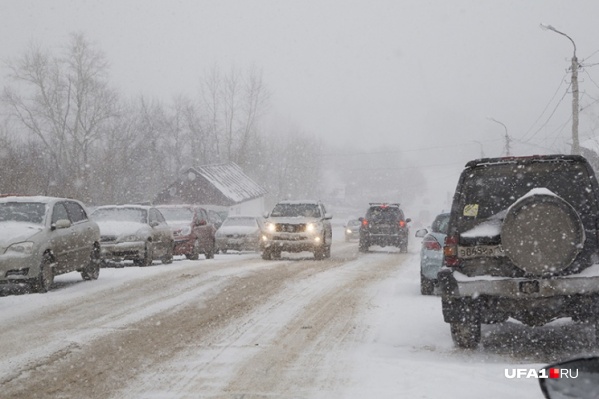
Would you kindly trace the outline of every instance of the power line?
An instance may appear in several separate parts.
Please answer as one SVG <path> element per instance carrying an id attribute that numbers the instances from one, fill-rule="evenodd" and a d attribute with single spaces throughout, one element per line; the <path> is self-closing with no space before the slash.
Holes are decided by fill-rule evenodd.
<path id="1" fill-rule="evenodd" d="M 537 123 L 543 116 L 555 98 L 565 81 L 565 77 L 566 77 L 568 73 L 566 73 L 562 78 L 559 85 L 539 116 L 533 123 L 525 133 L 523 137 L 522 136 L 522 140 L 526 140 L 525 138 L 530 132 Z M 534 133 L 535 135 L 538 131 Z M 562 99 L 563 101 L 563 96 Z"/>

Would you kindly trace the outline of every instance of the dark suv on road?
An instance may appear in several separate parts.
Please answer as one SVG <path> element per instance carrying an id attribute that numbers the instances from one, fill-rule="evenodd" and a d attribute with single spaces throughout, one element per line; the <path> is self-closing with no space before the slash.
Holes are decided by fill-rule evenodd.
<path id="1" fill-rule="evenodd" d="M 438 274 L 444 319 L 449 325 L 454 343 L 460 347 L 476 347 L 481 337 L 481 323 L 499 323 L 511 317 L 530 326 L 540 326 L 558 318 L 570 317 L 574 320 L 592 324 L 598 337 L 599 299 L 599 265 L 592 265 L 598 261 L 599 189 L 595 174 L 584 157 L 573 155 L 549 155 L 543 156 L 481 159 L 469 162 L 462 173 L 454 196 L 444 248 L 444 266 Z"/>
<path id="2" fill-rule="evenodd" d="M 410 217 L 406 219 L 399 203 L 371 203 L 364 218 L 360 218 L 361 224 L 359 242 L 359 250 L 366 253 L 371 245 L 377 245 L 382 247 L 389 246 L 395 246 L 399 248 L 401 252 L 407 252 L 408 244 L 409 229 L 408 224 L 411 220 Z"/>

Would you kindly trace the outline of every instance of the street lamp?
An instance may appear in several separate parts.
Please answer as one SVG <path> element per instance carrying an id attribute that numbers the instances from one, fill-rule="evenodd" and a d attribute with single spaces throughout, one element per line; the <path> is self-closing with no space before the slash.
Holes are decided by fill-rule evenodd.
<path id="1" fill-rule="evenodd" d="M 506 156 L 510 156 L 510 145 L 511 139 L 508 134 L 508 131 L 506 125 L 499 121 L 491 117 L 487 117 L 488 120 L 495 122 L 503 126 L 503 127 L 505 131 L 505 146 Z"/>
<path id="2" fill-rule="evenodd" d="M 572 103 L 572 143 L 571 154 L 580 154 L 580 149 L 578 133 L 579 117 L 579 101 L 578 72 L 578 66 L 579 66 L 576 55 L 576 45 L 572 38 L 566 34 L 557 30 L 553 26 L 540 24 L 540 27 L 545 30 L 550 30 L 563 36 L 569 39 L 573 45 L 574 50 L 571 62 L 572 78 L 571 76 L 573 98 Z"/>

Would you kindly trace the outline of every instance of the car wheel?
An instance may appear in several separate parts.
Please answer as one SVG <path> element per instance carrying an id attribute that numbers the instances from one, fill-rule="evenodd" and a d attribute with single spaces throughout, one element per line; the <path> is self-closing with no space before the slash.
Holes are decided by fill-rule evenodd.
<path id="1" fill-rule="evenodd" d="M 102 261 L 100 257 L 100 249 L 98 245 L 94 245 L 90 255 L 90 259 L 88 263 L 81 272 L 81 275 L 84 280 L 94 280 L 98 279 L 100 271 Z"/>
<path id="2" fill-rule="evenodd" d="M 174 243 L 175 242 L 171 242 L 168 246 L 167 248 L 167 252 L 161 260 L 163 264 L 169 264 L 173 263 Z"/>
<path id="3" fill-rule="evenodd" d="M 199 258 L 199 240 L 196 239 L 193 246 L 192 253 L 188 254 L 185 254 L 186 258 L 190 260 L 198 260 Z"/>
<path id="4" fill-rule="evenodd" d="M 424 295 L 432 295 L 434 292 L 434 284 L 432 280 L 428 279 L 421 273 L 420 278 L 420 282 L 421 294 Z"/>
<path id="5" fill-rule="evenodd" d="M 152 265 L 153 259 L 153 249 L 152 244 L 151 242 L 147 242 L 145 246 L 144 255 L 144 257 L 136 260 L 133 263 L 139 266 L 148 266 Z"/>
<path id="6" fill-rule="evenodd" d="M 48 256 L 44 256 L 44 258 L 40 266 L 40 270 L 37 281 L 35 285 L 35 291 L 42 293 L 47 293 L 51 288 L 54 282 L 53 262 Z"/>
<path id="7" fill-rule="evenodd" d="M 481 337 L 481 326 L 480 322 L 452 322 L 450 326 L 452 338 L 455 345 L 461 348 L 465 348 L 470 349 L 475 348 L 479 344 Z"/>
<path id="8" fill-rule="evenodd" d="M 215 253 L 215 244 L 213 241 L 211 248 L 206 251 L 205 255 L 206 259 L 214 259 Z"/>

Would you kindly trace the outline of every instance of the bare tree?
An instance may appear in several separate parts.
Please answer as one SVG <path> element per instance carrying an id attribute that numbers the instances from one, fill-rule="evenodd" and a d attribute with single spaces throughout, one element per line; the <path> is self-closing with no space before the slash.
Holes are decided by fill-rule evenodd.
<path id="1" fill-rule="evenodd" d="M 82 34 L 72 34 L 69 43 L 62 56 L 55 56 L 33 45 L 20 59 L 8 63 L 11 78 L 15 86 L 3 88 L 2 99 L 9 109 L 11 115 L 42 143 L 44 150 L 53 161 L 50 166 L 56 194 L 76 197 L 90 201 L 89 188 L 89 161 L 93 146 L 103 132 L 103 125 L 114 116 L 114 105 L 117 99 L 116 93 L 108 87 L 107 76 L 108 65 L 102 52 L 94 48 Z"/>

